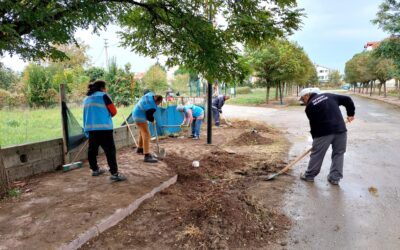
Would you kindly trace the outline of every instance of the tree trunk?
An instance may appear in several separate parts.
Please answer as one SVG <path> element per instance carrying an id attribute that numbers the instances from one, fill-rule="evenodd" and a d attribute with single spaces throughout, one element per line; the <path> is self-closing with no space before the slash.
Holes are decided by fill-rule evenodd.
<path id="1" fill-rule="evenodd" d="M 282 85 L 279 81 L 279 88 L 280 100 L 280 104 L 283 105 L 283 97 L 282 94 L 283 96 L 282 89 Z"/>
<path id="2" fill-rule="evenodd" d="M 385 80 L 383 84 L 384 86 L 384 96 L 386 99 L 387 95 L 386 82 Z"/>
<path id="3" fill-rule="evenodd" d="M 1 146 L 0 148 L 0 198 L 4 196 L 7 192 L 9 188 L 9 185 L 7 173 L 4 164 L 1 150 Z"/>
<path id="4" fill-rule="evenodd" d="M 278 92 L 279 86 L 277 82 L 275 89 L 275 99 L 277 102 L 279 95 L 278 97 Z"/>
<path id="5" fill-rule="evenodd" d="M 270 86 L 267 87 L 266 99 L 266 103 L 269 104 L 269 100 L 270 90 Z"/>
<path id="6" fill-rule="evenodd" d="M 378 89 L 378 95 L 380 96 L 381 95 L 382 83 L 380 83 Z"/>
<path id="7" fill-rule="evenodd" d="M 372 91 L 374 83 L 374 81 L 370 81 L 370 96 L 372 96 Z"/>
<path id="8" fill-rule="evenodd" d="M 300 86 L 298 85 L 297 84 L 296 91 L 297 91 L 296 94 L 297 98 L 299 95 L 299 90 Z"/>

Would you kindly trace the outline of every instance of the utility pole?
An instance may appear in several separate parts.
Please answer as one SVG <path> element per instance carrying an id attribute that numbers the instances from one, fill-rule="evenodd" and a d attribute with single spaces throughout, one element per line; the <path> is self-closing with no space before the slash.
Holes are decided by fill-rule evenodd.
<path id="1" fill-rule="evenodd" d="M 108 44 L 107 40 L 109 39 L 104 39 L 104 43 L 105 55 L 106 63 L 106 67 L 107 69 L 109 65 L 108 54 Z"/>

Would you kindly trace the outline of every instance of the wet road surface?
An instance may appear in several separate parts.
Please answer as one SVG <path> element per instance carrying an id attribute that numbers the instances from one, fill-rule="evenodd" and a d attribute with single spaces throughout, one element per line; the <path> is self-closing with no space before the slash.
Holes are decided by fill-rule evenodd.
<path id="1" fill-rule="evenodd" d="M 299 174 L 306 169 L 309 157 L 300 162 L 290 174 L 298 178 L 285 196 L 285 204 L 284 209 L 294 222 L 293 228 L 289 233 L 285 249 L 400 249 L 400 108 L 380 102 L 353 96 L 356 106 L 356 120 L 348 126 L 348 138 L 347 151 L 345 155 L 344 176 L 339 186 L 332 186 L 327 182 L 326 177 L 329 172 L 331 149 L 327 152 L 321 172 L 315 179 L 314 183 L 304 182 L 298 179 Z M 290 160 L 311 146 L 311 139 L 308 122 L 304 112 L 304 107 L 298 106 L 279 110 L 264 108 L 231 106 L 227 105 L 223 108 L 225 116 L 229 118 L 244 118 L 266 122 L 287 131 L 287 136 L 293 144 L 289 153 Z"/>

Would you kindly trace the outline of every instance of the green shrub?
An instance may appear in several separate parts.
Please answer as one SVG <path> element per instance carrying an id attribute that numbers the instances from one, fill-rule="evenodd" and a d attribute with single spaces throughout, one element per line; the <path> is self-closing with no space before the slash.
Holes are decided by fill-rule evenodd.
<path id="1" fill-rule="evenodd" d="M 3 107 L 8 105 L 9 100 L 11 96 L 11 93 L 8 91 L 1 89 L 0 90 L 0 108 L 4 108 Z"/>
<path id="2" fill-rule="evenodd" d="M 250 87 L 237 87 L 236 89 L 236 93 L 239 94 L 250 94 L 252 92 Z"/>

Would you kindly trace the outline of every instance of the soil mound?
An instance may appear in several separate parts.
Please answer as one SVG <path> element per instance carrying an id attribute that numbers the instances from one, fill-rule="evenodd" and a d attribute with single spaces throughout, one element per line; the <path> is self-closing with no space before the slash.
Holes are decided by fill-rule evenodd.
<path id="1" fill-rule="evenodd" d="M 251 132 L 247 132 L 243 133 L 237 138 L 231 141 L 228 145 L 235 146 L 242 146 L 261 145 L 267 145 L 273 143 L 273 140 L 269 138 L 266 138 L 262 136 L 257 132 L 253 131 L 249 131 Z"/>
<path id="2" fill-rule="evenodd" d="M 257 123 L 244 120 L 240 120 L 232 123 L 232 127 L 234 128 L 241 129 L 248 129 L 255 130 L 259 132 L 266 132 L 273 133 L 277 132 L 274 129 L 264 125 L 264 124 Z"/>

